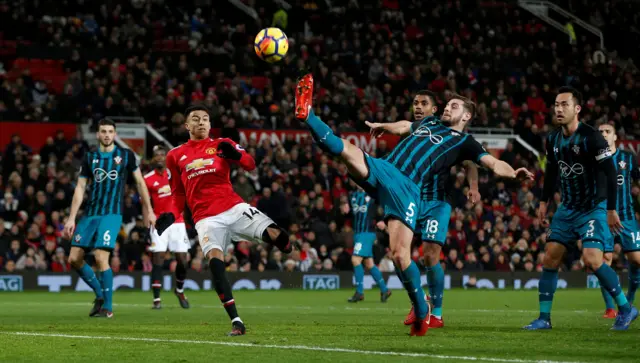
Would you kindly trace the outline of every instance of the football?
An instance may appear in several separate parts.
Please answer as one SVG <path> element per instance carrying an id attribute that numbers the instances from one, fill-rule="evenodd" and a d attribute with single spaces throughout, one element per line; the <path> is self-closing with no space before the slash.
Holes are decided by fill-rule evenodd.
<path id="1" fill-rule="evenodd" d="M 287 37 L 281 29 L 270 27 L 271 28 L 266 28 L 260 31 L 257 35 L 254 42 L 254 49 L 258 57 L 263 60 L 270 63 L 278 62 L 284 58 L 288 50 L 288 46 L 289 46 Z"/>

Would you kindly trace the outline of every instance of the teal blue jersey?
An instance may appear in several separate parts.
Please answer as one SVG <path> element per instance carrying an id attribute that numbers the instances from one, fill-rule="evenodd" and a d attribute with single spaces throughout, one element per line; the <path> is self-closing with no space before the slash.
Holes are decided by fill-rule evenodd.
<path id="1" fill-rule="evenodd" d="M 617 173 L 617 182 L 618 186 L 617 195 L 617 209 L 619 216 L 622 221 L 635 220 L 635 213 L 633 207 L 633 197 L 631 193 L 632 183 L 633 180 L 640 180 L 640 170 L 632 153 L 619 149 L 613 154 L 613 158 Z"/>
<path id="2" fill-rule="evenodd" d="M 376 213 L 376 207 L 373 199 L 363 191 L 358 190 L 350 194 L 350 204 L 353 216 L 353 229 L 356 234 L 360 233 L 375 232 L 374 226 Z"/>

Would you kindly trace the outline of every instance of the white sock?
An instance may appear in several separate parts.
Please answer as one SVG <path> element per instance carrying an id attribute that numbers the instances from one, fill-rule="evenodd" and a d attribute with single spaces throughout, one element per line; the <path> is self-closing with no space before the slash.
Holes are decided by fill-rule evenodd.
<path id="1" fill-rule="evenodd" d="M 176 292 L 181 294 L 182 292 L 183 294 L 184 289 L 180 289 L 176 288 Z"/>
<path id="2" fill-rule="evenodd" d="M 239 318 L 241 317 L 237 317 L 233 319 L 232 322 L 232 323 L 237 322 L 243 323 L 241 319 Z"/>

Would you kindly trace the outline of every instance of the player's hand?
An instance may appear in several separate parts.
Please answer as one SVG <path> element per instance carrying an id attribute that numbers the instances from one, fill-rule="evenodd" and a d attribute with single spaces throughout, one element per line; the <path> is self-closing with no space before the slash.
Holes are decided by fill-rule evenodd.
<path id="1" fill-rule="evenodd" d="M 547 203 L 545 202 L 539 202 L 539 207 L 537 211 L 537 216 L 543 226 L 546 227 L 549 225 L 547 218 Z"/>
<path id="2" fill-rule="evenodd" d="M 525 179 L 533 180 L 534 178 L 534 174 L 529 171 L 528 169 L 524 168 L 520 168 L 516 170 L 515 171 L 515 178 L 519 180 L 527 180 Z"/>
<path id="3" fill-rule="evenodd" d="M 618 214 L 616 210 L 608 210 L 607 213 L 607 222 L 612 233 L 616 235 L 620 234 L 622 232 L 623 228 Z"/>
<path id="4" fill-rule="evenodd" d="M 168 212 L 167 213 L 163 213 L 159 216 L 155 222 L 155 227 L 158 233 L 158 235 L 162 235 L 163 232 L 174 223 L 176 219 L 172 212 Z"/>
<path id="5" fill-rule="evenodd" d="M 63 237 L 67 239 L 71 239 L 73 235 L 75 228 L 75 220 L 70 218 L 69 219 L 66 223 L 63 230 Z"/>
<path id="6" fill-rule="evenodd" d="M 150 227 L 154 226 L 156 225 L 157 219 L 154 212 L 150 211 L 152 212 L 148 212 L 144 217 L 144 222 L 145 226 Z"/>
<path id="7" fill-rule="evenodd" d="M 480 192 L 476 189 L 470 189 L 467 195 L 468 200 L 473 204 L 475 204 L 479 201 L 481 200 L 481 196 Z"/>
<path id="8" fill-rule="evenodd" d="M 367 121 L 365 121 L 365 125 L 366 125 L 371 128 L 370 133 L 371 137 L 377 138 L 381 136 L 385 133 L 384 124 L 382 123 L 374 123 Z"/>
<path id="9" fill-rule="evenodd" d="M 222 141 L 224 142 L 219 143 L 218 146 L 218 155 L 223 158 L 237 161 L 241 159 L 242 155 L 232 144 Z"/>

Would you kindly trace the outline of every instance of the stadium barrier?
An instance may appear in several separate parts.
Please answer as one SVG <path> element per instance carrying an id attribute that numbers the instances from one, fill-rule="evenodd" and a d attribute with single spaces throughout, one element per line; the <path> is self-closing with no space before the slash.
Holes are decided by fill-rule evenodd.
<path id="1" fill-rule="evenodd" d="M 285 289 L 330 290 L 354 287 L 353 273 L 348 272 L 325 273 L 283 272 L 238 272 L 227 274 L 233 290 L 276 290 Z M 19 272 L 21 273 L 0 274 L 0 292 L 41 291 L 55 292 L 76 291 L 91 291 L 90 287 L 74 273 L 46 273 L 31 271 Z M 533 272 L 489 272 L 467 273 L 454 272 L 445 274 L 445 289 L 458 288 L 513 289 L 536 289 L 538 284 L 539 273 Z M 118 273 L 114 277 L 113 289 L 147 291 L 151 290 L 151 276 L 147 272 Z M 558 288 L 600 288 L 596 277 L 582 272 L 559 273 Z M 212 290 L 211 275 L 207 272 L 191 272 L 187 276 L 184 287 L 191 290 Z M 402 285 L 395 274 L 383 273 L 389 289 L 403 289 Z M 169 273 L 163 275 L 163 290 L 171 290 L 173 278 Z M 364 288 L 369 289 L 375 288 L 375 282 L 371 276 L 365 275 Z M 422 285 L 426 287 L 426 276 L 422 274 Z M 626 278 L 621 277 L 620 281 L 626 283 Z"/>

